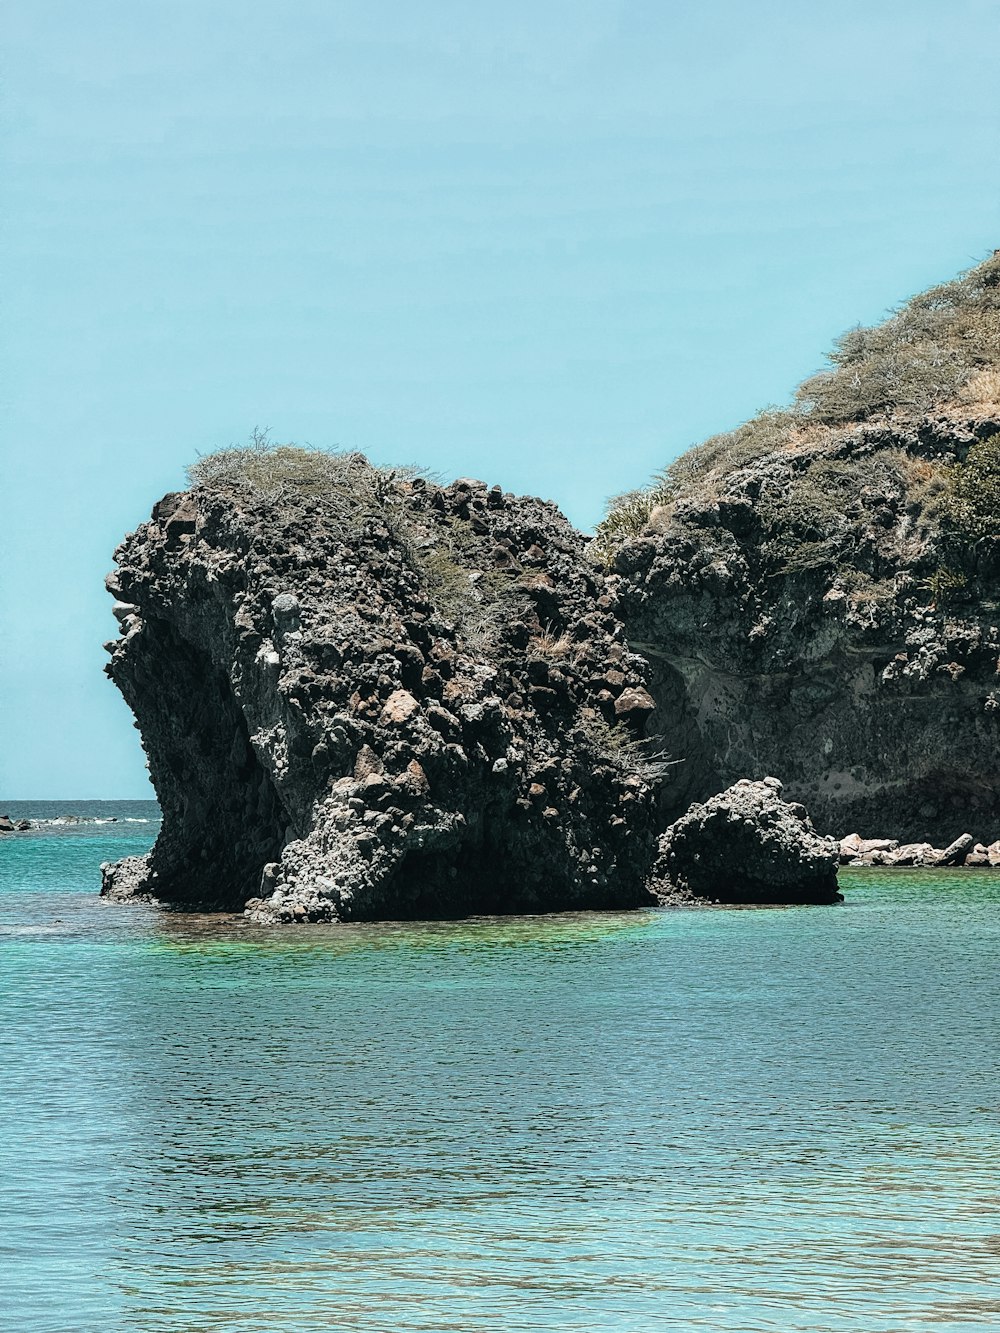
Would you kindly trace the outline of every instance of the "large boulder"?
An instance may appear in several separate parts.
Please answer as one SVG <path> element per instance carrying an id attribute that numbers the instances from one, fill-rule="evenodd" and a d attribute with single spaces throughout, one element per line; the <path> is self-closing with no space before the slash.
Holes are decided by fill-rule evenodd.
<path id="1" fill-rule="evenodd" d="M 677 894 L 728 903 L 831 903 L 840 901 L 836 878 L 840 852 L 837 841 L 817 835 L 802 805 L 781 800 L 782 783 L 769 776 L 761 781 L 742 780 L 702 804 L 696 803 L 662 835 L 656 871 L 665 899 Z"/>
<path id="2" fill-rule="evenodd" d="M 120 628 L 107 670 L 135 712 L 164 820 L 150 858 L 105 870 L 107 895 L 147 894 L 185 908 L 244 910 L 258 922 L 430 917 L 493 912 L 633 907 L 652 901 L 648 883 L 655 848 L 655 766 L 639 746 L 651 708 L 643 659 L 630 652 L 604 578 L 586 559 L 586 543 L 553 505 L 466 480 L 446 486 L 378 470 L 362 458 L 283 450 L 233 450 L 197 465 L 191 491 L 166 497 L 116 552 L 117 569 L 107 580 Z"/>

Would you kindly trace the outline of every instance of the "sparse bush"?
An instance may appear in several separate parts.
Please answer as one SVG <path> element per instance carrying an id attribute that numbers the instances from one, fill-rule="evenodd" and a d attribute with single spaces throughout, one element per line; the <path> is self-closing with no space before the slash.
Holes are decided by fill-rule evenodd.
<path id="1" fill-rule="evenodd" d="M 896 600 L 895 586 L 892 581 L 874 579 L 868 572 L 851 566 L 839 568 L 837 578 L 841 587 L 850 594 L 854 603 L 874 603 L 880 605 L 890 604 Z"/>
<path id="2" fill-rule="evenodd" d="M 586 709 L 581 712 L 579 725 L 599 755 L 625 776 L 633 775 L 652 785 L 661 782 L 671 768 L 676 766 L 681 760 L 670 760 L 666 753 L 651 748 L 659 742 L 659 738 L 636 739 L 622 724 L 611 726 L 596 710 Z"/>
<path id="3" fill-rule="evenodd" d="M 968 580 L 965 574 L 943 565 L 919 586 L 929 593 L 932 601 L 937 606 L 945 606 L 961 599 L 967 590 Z"/>
<path id="4" fill-rule="evenodd" d="M 794 438 L 803 418 L 797 411 L 768 408 L 734 430 L 714 436 L 684 453 L 659 474 L 656 484 L 671 492 L 700 486 L 713 477 L 717 479 L 785 446 Z"/>
<path id="5" fill-rule="evenodd" d="M 223 491 L 253 504 L 265 504 L 278 507 L 307 499 L 321 500 L 327 513 L 343 522 L 345 532 L 359 531 L 367 521 L 381 519 L 394 528 L 399 527 L 402 496 L 398 483 L 420 474 L 416 467 L 376 468 L 360 453 L 307 449 L 291 443 L 271 443 L 267 430 L 255 429 L 247 446 L 231 446 L 199 457 L 186 471 L 190 485 L 209 490 Z"/>
<path id="6" fill-rule="evenodd" d="M 780 493 L 767 495 L 760 503 L 762 518 L 770 534 L 768 543 L 772 552 L 782 560 L 782 572 L 793 573 L 816 567 L 829 562 L 835 555 L 834 540 L 850 528 L 850 510 L 856 506 L 862 486 L 870 474 L 859 474 L 858 470 L 841 460 L 820 457 L 792 477 L 789 489 Z"/>
<path id="7" fill-rule="evenodd" d="M 725 493 L 727 479 L 749 463 L 773 453 L 800 451 L 831 437 L 829 431 L 900 409 L 912 415 L 955 403 L 983 412 L 1000 408 L 1000 254 L 953 280 L 911 298 L 878 327 L 852 329 L 836 342 L 828 368 L 801 384 L 792 409 L 768 409 L 730 433 L 719 435 L 686 452 L 655 479 L 649 488 L 613 500 L 595 538 L 594 554 L 609 567 L 619 547 L 646 529 L 650 514 L 662 496 L 709 500 Z M 946 469 L 940 469 L 934 476 L 905 478 L 908 497 L 918 500 L 927 521 L 941 521 L 949 489 Z"/>
<path id="8" fill-rule="evenodd" d="M 1000 539 L 1000 434 L 996 434 L 972 446 L 964 463 L 956 465 L 952 472 L 951 494 L 945 517 L 946 527 L 966 543 L 974 543 L 984 539 Z"/>
<path id="9" fill-rule="evenodd" d="M 431 549 L 418 551 L 415 562 L 418 572 L 431 595 L 431 599 L 446 618 L 453 621 L 459 621 L 471 606 L 478 604 L 479 600 L 469 576 L 471 572 L 456 561 L 442 545 Z"/>
<path id="10" fill-rule="evenodd" d="M 873 330 L 856 330 L 856 340 L 842 339 L 833 358 L 833 368 L 810 378 L 799 389 L 797 399 L 812 417 L 827 424 L 865 419 L 879 412 L 900 408 L 910 411 L 924 411 L 954 396 L 971 372 L 959 349 L 931 343 L 895 342 L 897 320 Z"/>
<path id="11" fill-rule="evenodd" d="M 502 570 L 483 571 L 475 567 L 474 549 L 477 541 L 469 525 L 454 517 L 444 530 L 432 529 L 433 544 L 421 546 L 410 542 L 407 552 L 411 566 L 426 587 L 430 599 L 441 616 L 454 627 L 456 633 L 469 647 L 486 648 L 498 643 L 508 625 L 524 616 L 527 600 L 514 583 L 512 575 Z M 456 557 L 463 553 L 470 559 L 471 568 Z"/>
<path id="12" fill-rule="evenodd" d="M 558 633 L 550 626 L 544 626 L 540 632 L 532 637 L 529 643 L 529 653 L 541 658 L 556 660 L 571 656 L 574 650 L 574 643 L 572 637 L 566 632 Z"/>
<path id="13" fill-rule="evenodd" d="M 939 285 L 911 299 L 883 323 L 873 328 L 854 328 L 839 339 L 830 358 L 831 368 L 804 382 L 796 400 L 815 419 L 828 422 L 859 420 L 890 410 L 925 411 L 957 396 L 977 371 L 1000 358 L 1000 260 L 995 256 L 950 283 Z"/>

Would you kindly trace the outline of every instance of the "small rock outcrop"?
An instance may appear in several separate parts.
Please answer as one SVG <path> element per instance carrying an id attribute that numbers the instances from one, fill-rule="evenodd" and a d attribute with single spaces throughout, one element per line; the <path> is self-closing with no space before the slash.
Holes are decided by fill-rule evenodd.
<path id="1" fill-rule="evenodd" d="M 626 907 L 652 902 L 648 877 L 655 852 L 657 764 L 646 758 L 642 740 L 653 708 L 643 659 L 631 652 L 603 575 L 586 560 L 586 542 L 552 505 L 464 479 L 447 486 L 374 468 L 361 457 L 259 447 L 225 451 L 196 465 L 190 491 L 166 496 L 116 553 L 117 570 L 107 579 L 120 629 L 107 670 L 135 713 L 164 818 L 150 857 L 105 867 L 104 892 L 113 898 L 145 893 L 180 907 L 242 911 L 258 922 L 434 917 L 497 912 Z"/>
<path id="2" fill-rule="evenodd" d="M 722 903 L 761 904 L 795 903 L 828 904 L 841 900 L 837 888 L 838 845 L 834 839 L 817 836 L 803 806 L 781 800 L 782 783 L 769 776 L 760 781 L 742 780 L 704 803 L 696 803 L 662 835 L 656 870 L 663 898 L 668 901 L 678 895 Z"/>

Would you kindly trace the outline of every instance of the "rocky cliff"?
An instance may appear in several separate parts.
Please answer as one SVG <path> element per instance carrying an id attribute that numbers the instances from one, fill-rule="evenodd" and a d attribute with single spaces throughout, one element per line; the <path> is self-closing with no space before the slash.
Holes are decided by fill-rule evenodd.
<path id="1" fill-rule="evenodd" d="M 733 433 L 715 438 L 684 456 L 647 488 L 615 502 L 594 546 L 614 574 L 631 645 L 650 659 L 650 688 L 659 706 L 650 726 L 670 730 L 672 751 L 684 760 L 665 792 L 665 819 L 741 777 L 779 773 L 792 800 L 803 802 L 822 831 L 841 834 L 857 828 L 908 841 L 927 839 L 942 847 L 969 826 L 993 837 L 1000 824 L 1000 640 L 997 599 L 1000 548 L 1000 260 L 996 255 L 976 270 L 913 300 L 877 329 L 856 329 L 840 340 L 829 370 L 803 385 L 793 408 L 766 412 Z"/>
<path id="2" fill-rule="evenodd" d="M 688 808 L 739 781 L 778 774 L 794 807 L 807 807 L 821 833 L 861 832 L 947 852 L 961 833 L 986 864 L 967 830 L 992 839 L 1000 827 L 1000 636 L 996 593 L 1000 564 L 1000 255 L 912 301 L 876 329 L 855 329 L 838 343 L 829 369 L 802 386 L 792 407 L 771 411 L 685 454 L 649 487 L 617 500 L 590 544 L 552 505 L 465 480 L 444 487 L 414 475 L 376 470 L 362 458 L 257 444 L 212 455 L 193 468 L 191 490 L 166 497 L 118 551 L 110 584 L 122 630 L 107 670 L 135 711 L 165 823 L 151 857 L 107 867 L 104 891 L 118 897 L 141 891 L 185 907 L 244 908 L 257 920 L 326 920 L 633 906 L 653 901 L 655 886 L 726 897 L 723 873 L 697 888 L 700 838 L 733 833 L 733 847 L 710 855 L 739 859 L 735 797 L 698 810 L 654 866 L 658 836 Z M 794 809 L 777 816 L 768 799 L 745 821 L 766 869 L 742 885 L 731 875 L 730 897 L 766 898 L 770 846 L 783 848 L 786 897 L 831 900 L 830 851 Z"/>
<path id="3" fill-rule="evenodd" d="M 655 787 L 663 769 L 641 744 L 652 706 L 643 661 L 630 650 L 603 575 L 586 559 L 586 542 L 551 505 L 467 480 L 443 487 L 417 477 L 378 471 L 361 458 L 263 446 L 211 455 L 194 469 L 192 490 L 166 497 L 116 552 L 117 570 L 108 577 L 122 636 L 110 644 L 109 673 L 135 712 L 164 820 L 151 857 L 106 868 L 105 891 L 115 897 L 144 892 L 178 906 L 247 911 L 260 921 L 431 917 L 476 912 L 631 907 L 653 900 L 647 881 L 655 851 Z"/>

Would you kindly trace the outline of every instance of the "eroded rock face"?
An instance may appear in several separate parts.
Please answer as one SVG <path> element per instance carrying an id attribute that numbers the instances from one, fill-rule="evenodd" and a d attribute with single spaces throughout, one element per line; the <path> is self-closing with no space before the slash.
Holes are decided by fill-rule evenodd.
<path id="1" fill-rule="evenodd" d="M 936 417 L 879 421 L 820 430 L 756 458 L 719 463 L 718 475 L 682 481 L 672 505 L 653 514 L 646 532 L 623 544 L 614 561 L 629 640 L 650 661 L 650 689 L 658 704 L 649 726 L 670 729 L 672 754 L 683 760 L 664 789 L 665 820 L 739 778 L 779 771 L 791 797 L 806 804 L 819 829 L 837 835 L 862 826 L 901 841 L 946 845 L 972 823 L 987 830 L 1000 824 L 1000 634 L 995 603 L 997 543 L 982 543 L 963 557 L 968 586 L 950 598 L 940 522 L 934 507 L 947 492 L 949 471 L 975 444 L 1000 430 L 997 413 L 973 419 L 953 413 Z"/>
<path id="2" fill-rule="evenodd" d="M 648 879 L 655 848 L 654 771 L 635 748 L 652 709 L 643 660 L 630 651 L 602 577 L 585 559 L 585 541 L 552 505 L 465 480 L 446 487 L 385 475 L 355 455 L 313 486 L 299 478 L 266 495 L 250 486 L 204 485 L 164 499 L 116 552 L 117 570 L 108 579 L 121 629 L 107 670 L 135 712 L 164 819 L 149 859 L 107 868 L 104 888 L 115 897 L 140 892 L 186 908 L 245 910 L 257 921 L 407 918 L 490 912 L 629 907 L 651 901 Z"/>
<path id="3" fill-rule="evenodd" d="M 837 841 L 817 835 L 802 805 L 781 800 L 782 783 L 771 776 L 758 782 L 742 780 L 702 804 L 696 803 L 662 835 L 656 871 L 665 899 L 676 894 L 725 903 L 805 903 L 826 904 L 839 901 L 837 874 L 840 851 Z"/>

